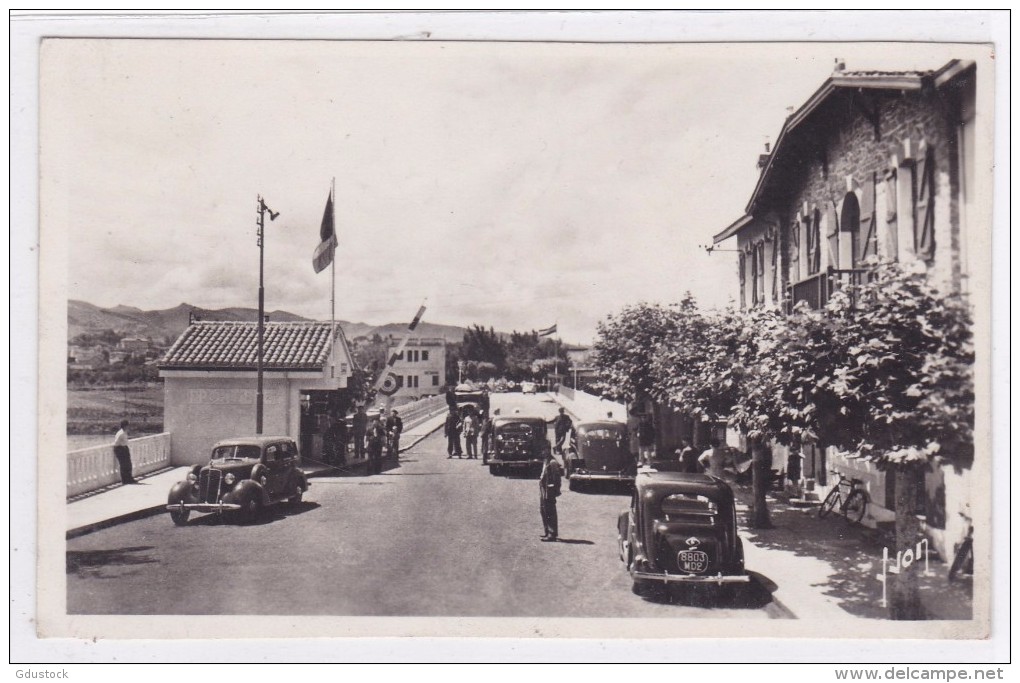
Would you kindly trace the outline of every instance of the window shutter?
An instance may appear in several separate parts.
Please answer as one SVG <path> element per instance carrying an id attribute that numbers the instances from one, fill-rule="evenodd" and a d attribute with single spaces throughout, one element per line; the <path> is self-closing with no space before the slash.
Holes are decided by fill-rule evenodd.
<path id="1" fill-rule="evenodd" d="M 898 259 L 897 190 L 897 173 L 896 169 L 890 169 L 885 176 L 885 206 L 886 240 L 887 253 L 890 259 L 894 261 Z"/>
<path id="2" fill-rule="evenodd" d="M 790 225 L 789 236 L 789 245 L 790 275 L 791 281 L 796 283 L 800 278 L 800 264 L 799 260 L 800 250 L 800 221 L 795 221 Z"/>
<path id="3" fill-rule="evenodd" d="M 831 203 L 826 213 L 828 226 L 827 231 L 829 255 L 828 264 L 838 269 L 840 265 L 839 260 L 839 247 L 838 243 L 839 223 L 834 204 L 833 206 Z"/>
<path id="4" fill-rule="evenodd" d="M 758 302 L 758 270 L 757 245 L 752 246 L 750 254 L 751 258 L 751 304 L 755 306 Z"/>
<path id="5" fill-rule="evenodd" d="M 931 260 L 934 255 L 935 246 L 934 219 L 934 167 L 933 150 L 929 148 L 923 160 L 917 169 L 919 182 L 915 211 L 914 238 L 916 255 L 925 260 Z"/>
<path id="6" fill-rule="evenodd" d="M 875 196 L 876 192 L 875 181 L 873 177 L 864 185 L 862 203 L 860 210 L 860 235 L 858 243 L 859 252 L 856 256 L 858 264 L 872 257 L 877 257 L 878 253 L 877 231 L 875 211 Z"/>
<path id="7" fill-rule="evenodd" d="M 779 258 L 778 257 L 780 246 L 778 232 L 774 235 L 771 262 L 771 273 L 772 281 L 771 294 L 772 302 L 775 303 L 779 301 L 779 289 L 778 282 L 779 278 L 778 267 Z"/>
<path id="8" fill-rule="evenodd" d="M 742 309 L 746 308 L 745 285 L 746 259 L 745 255 L 742 251 L 739 255 L 739 261 L 738 265 L 739 271 L 740 305 Z"/>

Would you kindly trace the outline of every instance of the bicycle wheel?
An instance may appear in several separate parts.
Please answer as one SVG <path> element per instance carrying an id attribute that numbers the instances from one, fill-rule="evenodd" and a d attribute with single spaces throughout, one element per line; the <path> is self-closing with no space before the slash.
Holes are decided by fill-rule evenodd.
<path id="1" fill-rule="evenodd" d="M 867 496 L 863 491 L 857 490 L 853 490 L 849 495 L 843 508 L 843 512 L 847 520 L 854 523 L 859 523 L 863 517 L 867 508 Z"/>
<path id="2" fill-rule="evenodd" d="M 831 490 L 822 503 L 818 511 L 818 516 L 822 518 L 826 517 L 836 506 L 841 499 L 839 488 L 838 486 Z"/>

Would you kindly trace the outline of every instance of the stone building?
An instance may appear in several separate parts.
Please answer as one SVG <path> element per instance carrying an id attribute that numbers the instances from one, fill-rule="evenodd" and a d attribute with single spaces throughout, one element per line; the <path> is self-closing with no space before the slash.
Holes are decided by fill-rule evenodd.
<path id="1" fill-rule="evenodd" d="M 760 176 L 742 217 L 714 236 L 714 243 L 737 239 L 740 307 L 772 306 L 790 309 L 801 301 L 819 309 L 839 287 L 866 279 L 870 263 L 895 260 L 924 271 L 938 288 L 947 292 L 970 292 L 971 255 L 978 218 L 975 211 L 976 64 L 955 59 L 934 72 L 852 72 L 838 62 L 834 73 L 800 108 L 789 114 L 773 148 L 759 157 Z M 892 479 L 869 463 L 850 461 L 832 451 L 825 453 L 809 447 L 805 450 L 803 476 L 822 489 L 834 485 L 827 471 L 832 468 L 865 481 L 872 499 L 866 523 L 875 524 L 893 519 Z M 931 537 L 944 553 L 947 528 L 961 523 L 956 512 L 969 501 L 969 474 L 935 463 L 925 478 L 926 520 Z M 952 528 L 950 536 L 958 538 L 962 528 Z M 777 448 L 778 467 L 786 454 Z"/>
<path id="2" fill-rule="evenodd" d="M 164 380 L 164 429 L 171 433 L 171 461 L 174 466 L 207 462 L 212 444 L 221 439 L 255 434 L 257 379 L 257 322 L 192 322 L 158 363 L 160 375 Z M 330 322 L 270 322 L 265 324 L 263 351 L 263 434 L 295 437 L 304 459 L 319 459 L 322 435 L 330 418 L 344 416 L 353 403 L 347 384 L 353 373 L 353 363 L 347 342 L 338 324 L 330 334 Z"/>

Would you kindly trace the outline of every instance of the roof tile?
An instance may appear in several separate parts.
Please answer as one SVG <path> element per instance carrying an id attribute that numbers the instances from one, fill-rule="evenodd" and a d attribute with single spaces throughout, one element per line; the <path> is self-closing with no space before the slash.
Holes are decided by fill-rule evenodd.
<path id="1" fill-rule="evenodd" d="M 253 370 L 257 368 L 258 343 L 257 322 L 215 321 L 203 321 L 191 324 L 170 348 L 158 366 L 165 369 L 214 369 Z M 330 351 L 330 323 L 318 322 L 269 322 L 264 325 L 263 368 L 267 370 L 320 370 L 328 359 Z M 339 325 L 336 329 L 337 337 L 342 334 Z"/>

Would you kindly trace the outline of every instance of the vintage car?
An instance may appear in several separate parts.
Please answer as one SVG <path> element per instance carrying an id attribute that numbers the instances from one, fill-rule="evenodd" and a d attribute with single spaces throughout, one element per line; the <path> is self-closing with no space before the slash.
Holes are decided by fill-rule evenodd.
<path id="1" fill-rule="evenodd" d="M 547 454 L 551 452 L 551 444 L 547 435 L 547 423 L 540 417 L 514 415 L 493 418 L 493 431 L 488 458 L 490 473 L 494 475 L 502 475 L 511 472 L 517 472 L 537 474 L 541 471 Z"/>
<path id="2" fill-rule="evenodd" d="M 533 382 L 525 381 L 520 384 L 522 393 L 529 394 L 535 394 L 537 390 L 537 384 Z"/>
<path id="3" fill-rule="evenodd" d="M 625 424 L 613 421 L 605 420 L 580 423 L 575 426 L 570 448 L 564 459 L 565 473 L 569 480 L 569 488 L 576 491 L 583 482 L 596 481 L 614 481 L 628 483 L 633 483 L 636 474 L 637 464 L 636 458 L 629 448 L 628 430 Z"/>
<path id="4" fill-rule="evenodd" d="M 629 508 L 620 514 L 618 521 L 619 552 L 633 579 L 635 592 L 640 594 L 656 584 L 678 586 L 714 586 L 722 593 L 730 592 L 735 585 L 748 583 L 749 577 L 745 572 L 742 542 L 737 533 L 736 517 L 733 492 L 722 480 L 707 475 L 669 472 L 642 472 L 635 479 L 635 488 Z"/>
<path id="5" fill-rule="evenodd" d="M 265 507 L 284 501 L 297 506 L 310 485 L 305 473 L 298 468 L 298 448 L 292 438 L 256 436 L 219 441 L 213 448 L 210 461 L 206 466 L 196 465 L 188 475 L 187 480 L 179 482 L 172 487 L 169 494 L 167 508 L 174 523 L 183 526 L 192 512 L 211 513 L 236 513 L 243 521 L 254 522 Z"/>

